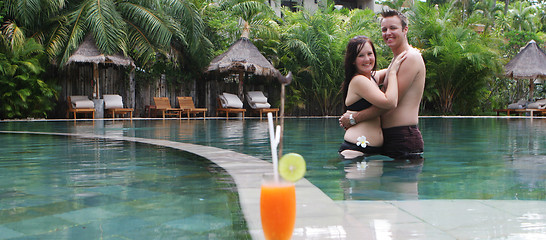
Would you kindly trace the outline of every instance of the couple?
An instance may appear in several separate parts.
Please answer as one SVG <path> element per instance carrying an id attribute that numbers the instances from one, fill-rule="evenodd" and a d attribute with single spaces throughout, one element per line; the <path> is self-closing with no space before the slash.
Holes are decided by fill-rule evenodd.
<path id="1" fill-rule="evenodd" d="M 349 159 L 367 155 L 382 154 L 397 160 L 422 158 L 424 143 L 420 132 L 417 126 L 419 107 L 424 89 L 426 71 L 424 62 L 418 50 L 414 49 L 408 42 L 407 37 L 408 28 L 407 19 L 402 13 L 394 10 L 387 10 L 382 12 L 381 26 L 382 38 L 395 55 L 388 69 L 375 71 L 376 61 L 375 47 L 368 37 L 358 36 L 350 40 L 347 47 L 345 59 L 345 78 L 342 88 L 344 94 L 347 111 L 339 120 L 340 126 L 346 129 L 343 142 L 339 151 L 344 158 Z M 380 85 L 387 85 L 385 92 L 381 92 Z"/>

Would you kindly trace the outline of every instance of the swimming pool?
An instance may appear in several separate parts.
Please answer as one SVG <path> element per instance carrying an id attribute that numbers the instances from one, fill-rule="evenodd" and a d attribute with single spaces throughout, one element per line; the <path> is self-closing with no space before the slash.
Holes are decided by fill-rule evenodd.
<path id="1" fill-rule="evenodd" d="M 183 151 L 141 143 L 44 135 L 14 134 L 0 134 L 0 198 L 0 239 L 208 239 L 250 239 L 233 180 L 224 170 L 206 159 Z"/>
<path id="2" fill-rule="evenodd" d="M 335 200 L 351 199 L 360 200 L 447 199 L 546 200 L 546 118 L 461 118 L 423 117 L 419 123 L 425 142 L 425 163 L 394 163 L 383 157 L 370 157 L 365 164 L 340 161 L 337 152 L 344 131 L 338 127 L 337 118 L 297 118 L 285 120 L 284 152 L 298 152 L 304 156 L 308 164 L 306 178 Z M 228 149 L 257 157 L 266 160 L 270 160 L 267 121 L 260 121 L 256 119 L 238 120 L 209 119 L 205 120 L 153 120 L 74 122 L 70 121 L 48 122 L 4 122 L 0 124 L 0 130 L 24 130 L 56 132 L 89 133 L 159 139 L 191 143 Z"/>

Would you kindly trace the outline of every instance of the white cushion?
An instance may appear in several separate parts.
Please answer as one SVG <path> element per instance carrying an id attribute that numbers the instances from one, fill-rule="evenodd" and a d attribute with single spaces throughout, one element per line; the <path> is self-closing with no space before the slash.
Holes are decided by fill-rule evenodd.
<path id="1" fill-rule="evenodd" d="M 268 103 L 253 103 L 249 105 L 254 109 L 266 108 L 270 108 L 272 106 Z"/>
<path id="2" fill-rule="evenodd" d="M 119 95 L 103 95 L 105 107 L 105 109 L 123 108 L 123 104 L 122 97 Z"/>
<path id="3" fill-rule="evenodd" d="M 94 108 L 94 104 L 93 101 L 89 100 L 87 96 L 70 96 L 72 107 L 76 109 L 77 108 Z"/>
<path id="4" fill-rule="evenodd" d="M 221 94 L 217 97 L 219 97 L 221 105 L 222 105 L 222 108 L 226 108 L 227 102 L 226 98 L 222 95 L 224 94 Z"/>
<path id="5" fill-rule="evenodd" d="M 90 99 L 86 96 L 70 96 L 71 101 L 73 102 L 83 100 L 88 100 Z"/>
<path id="6" fill-rule="evenodd" d="M 540 103 L 536 102 L 532 103 L 529 103 L 527 106 L 528 109 L 539 109 L 542 105 Z"/>
<path id="7" fill-rule="evenodd" d="M 249 91 L 247 94 L 247 95 L 249 102 L 260 103 L 267 103 L 267 96 L 266 98 L 262 91 Z"/>
<path id="8" fill-rule="evenodd" d="M 513 104 L 509 104 L 507 107 L 507 109 L 522 109 L 523 107 L 524 106 L 517 104 L 519 103 L 511 103 Z"/>
<path id="9" fill-rule="evenodd" d="M 223 100 L 221 96 L 220 98 L 222 103 L 222 106 L 225 108 L 243 108 L 243 104 L 240 99 L 236 95 L 228 93 L 223 93 Z"/>
<path id="10" fill-rule="evenodd" d="M 527 100 L 520 100 L 516 103 L 522 106 L 526 105 L 528 102 Z"/>

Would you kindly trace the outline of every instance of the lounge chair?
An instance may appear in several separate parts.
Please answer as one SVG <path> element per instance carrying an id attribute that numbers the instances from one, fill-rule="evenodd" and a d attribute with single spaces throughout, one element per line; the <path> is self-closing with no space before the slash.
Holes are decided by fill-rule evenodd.
<path id="1" fill-rule="evenodd" d="M 510 116 L 512 112 L 513 113 L 518 115 L 525 112 L 525 108 L 528 102 L 525 100 L 519 100 L 518 102 L 509 104 L 506 109 L 495 109 L 496 112 L 498 117 L 501 112 L 505 112 L 507 116 Z"/>
<path id="2" fill-rule="evenodd" d="M 540 99 L 542 100 L 538 100 L 535 102 L 528 103 L 526 106 L 526 108 L 531 109 L 546 109 L 546 99 Z"/>
<path id="3" fill-rule="evenodd" d="M 223 93 L 218 96 L 218 105 L 216 111 L 216 113 L 217 117 L 220 112 L 225 112 L 226 114 L 226 119 L 229 119 L 229 113 L 242 113 L 242 117 L 244 120 L 244 114 L 245 116 L 246 109 L 243 108 L 243 104 L 242 102 L 237 95 L 232 94 L 228 93 Z"/>
<path id="4" fill-rule="evenodd" d="M 90 113 L 92 114 L 92 118 L 94 118 L 95 112 L 94 103 L 86 96 L 68 96 L 67 99 L 68 107 L 66 117 L 68 118 L 70 117 L 70 113 L 74 113 L 73 114 L 74 119 L 77 119 L 77 113 Z"/>
<path id="5" fill-rule="evenodd" d="M 194 114 L 203 113 L 203 118 L 207 117 L 206 116 L 207 108 L 196 108 L 194 104 L 193 99 L 192 97 L 177 97 L 177 100 L 179 104 L 180 109 L 182 109 L 184 114 L 186 112 L 188 120 L 190 118 L 190 114 Z"/>
<path id="6" fill-rule="evenodd" d="M 177 118 L 181 118 L 181 112 L 184 110 L 177 108 L 173 108 L 171 107 L 169 99 L 166 97 L 154 97 L 155 108 L 154 111 L 157 112 L 161 112 L 162 114 L 163 119 L 164 119 L 166 115 L 171 116 L 177 116 Z"/>
<path id="7" fill-rule="evenodd" d="M 529 116 L 534 116 L 535 113 L 539 115 L 546 115 L 546 99 L 543 99 L 532 102 L 527 103 L 525 110 L 527 112 L 531 115 Z"/>
<path id="8" fill-rule="evenodd" d="M 123 101 L 121 96 L 119 95 L 115 95 L 105 94 L 103 96 L 105 108 L 105 112 L 112 115 L 112 118 L 115 118 L 116 113 L 119 114 L 129 114 L 130 117 L 132 121 L 133 109 L 134 108 L 124 108 L 123 105 Z"/>
<path id="9" fill-rule="evenodd" d="M 268 103 L 267 98 L 261 91 L 251 91 L 247 92 L 246 97 L 248 103 L 252 110 L 258 112 L 260 116 L 260 120 L 262 120 L 262 116 L 265 112 L 266 115 L 269 112 L 274 113 L 276 118 L 278 117 L 278 113 L 279 109 L 277 108 L 271 108 L 271 105 Z"/>

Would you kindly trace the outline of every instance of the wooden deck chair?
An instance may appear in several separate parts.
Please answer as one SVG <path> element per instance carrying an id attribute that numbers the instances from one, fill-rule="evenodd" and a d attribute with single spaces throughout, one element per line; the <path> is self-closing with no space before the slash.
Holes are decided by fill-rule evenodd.
<path id="1" fill-rule="evenodd" d="M 181 112 L 184 110 L 177 108 L 173 108 L 171 107 L 169 99 L 166 97 L 154 97 L 155 108 L 155 112 L 161 112 L 164 119 L 166 115 L 171 116 L 177 116 L 179 119 L 181 116 Z"/>
<path id="2" fill-rule="evenodd" d="M 180 109 L 182 109 L 184 114 L 186 112 L 188 120 L 190 118 L 190 114 L 194 114 L 203 113 L 203 118 L 207 118 L 206 117 L 207 108 L 196 108 L 194 104 L 193 99 L 190 95 L 189 97 L 177 97 L 177 100 L 179 104 Z"/>
<path id="3" fill-rule="evenodd" d="M 279 108 L 271 108 L 271 105 L 268 103 L 267 98 L 261 91 L 250 91 L 246 93 L 246 98 L 248 103 L 252 110 L 258 112 L 260 116 L 260 120 L 262 120 L 263 113 L 267 114 L 269 112 L 274 113 L 276 118 L 278 117 Z"/>
<path id="4" fill-rule="evenodd" d="M 68 96 L 67 99 L 68 107 L 66 117 L 68 118 L 70 117 L 70 113 L 74 113 L 73 114 L 74 119 L 77 119 L 77 113 L 91 113 L 92 115 L 93 120 L 94 118 L 95 112 L 94 103 L 86 96 Z"/>
<path id="5" fill-rule="evenodd" d="M 105 112 L 112 115 L 112 119 L 113 117 L 114 119 L 116 114 L 129 114 L 130 117 L 132 121 L 133 109 L 134 108 L 124 108 L 123 105 L 123 101 L 121 96 L 119 95 L 115 95 L 105 94 L 103 96 L 105 108 Z"/>
<path id="6" fill-rule="evenodd" d="M 218 105 L 216 111 L 216 115 L 217 117 L 220 112 L 225 112 L 226 114 L 226 119 L 229 119 L 229 114 L 232 113 L 242 113 L 242 117 L 244 120 L 244 114 L 245 116 L 246 109 L 243 108 L 243 104 L 241 100 L 236 95 L 228 93 L 223 93 L 218 96 Z"/>

